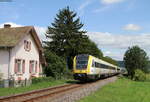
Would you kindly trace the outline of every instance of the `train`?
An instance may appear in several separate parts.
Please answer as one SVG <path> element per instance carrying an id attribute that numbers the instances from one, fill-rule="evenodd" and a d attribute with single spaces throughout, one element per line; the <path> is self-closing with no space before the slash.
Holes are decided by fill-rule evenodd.
<path id="1" fill-rule="evenodd" d="M 102 77 L 106 77 L 114 75 L 119 74 L 121 71 L 120 67 L 117 66 L 109 63 L 101 59 L 95 57 L 91 55 L 85 54 L 81 54 L 76 56 L 75 56 L 73 60 L 73 75 L 75 80 L 86 81 L 90 80 L 94 80 L 98 79 Z"/>

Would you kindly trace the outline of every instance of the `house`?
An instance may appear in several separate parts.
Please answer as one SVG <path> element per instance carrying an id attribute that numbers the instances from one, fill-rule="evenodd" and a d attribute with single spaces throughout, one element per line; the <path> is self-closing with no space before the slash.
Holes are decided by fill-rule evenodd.
<path id="1" fill-rule="evenodd" d="M 0 28 L 0 73 L 2 73 L 2 79 L 4 80 L 8 80 L 12 79 L 19 82 L 22 80 L 29 80 L 33 77 L 39 77 L 42 72 L 42 63 L 44 63 L 42 52 L 43 52 L 42 45 L 38 36 L 34 28 L 35 27 L 30 26 L 20 27 L 11 27 L 11 25 L 5 23 L 4 28 Z"/>

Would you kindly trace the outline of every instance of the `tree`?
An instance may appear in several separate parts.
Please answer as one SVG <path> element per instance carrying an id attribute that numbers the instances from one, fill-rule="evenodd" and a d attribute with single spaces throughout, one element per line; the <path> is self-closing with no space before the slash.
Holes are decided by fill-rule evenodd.
<path id="1" fill-rule="evenodd" d="M 67 72 L 66 67 L 66 63 L 63 59 L 63 58 L 60 57 L 56 55 L 56 54 L 49 51 L 45 51 L 45 57 L 47 61 L 47 65 L 44 70 L 44 72 L 46 75 L 47 76 L 51 76 L 56 78 L 59 79 Z"/>
<path id="2" fill-rule="evenodd" d="M 44 42 L 45 47 L 44 48 L 48 50 L 46 51 L 51 51 L 56 53 L 56 55 L 63 57 L 67 62 L 68 65 L 71 70 L 72 67 L 73 57 L 78 54 L 82 54 L 83 53 L 95 55 L 95 57 L 100 57 L 102 56 L 102 52 L 98 49 L 95 43 L 90 40 L 89 40 L 88 36 L 85 35 L 86 31 L 81 30 L 81 29 L 83 26 L 83 24 L 81 23 L 79 18 L 77 18 L 77 14 L 73 11 L 70 10 L 69 7 L 63 8 L 65 9 L 60 10 L 51 26 L 48 26 L 48 29 L 46 33 L 46 36 L 48 40 Z"/>
<path id="3" fill-rule="evenodd" d="M 52 26 L 49 26 L 47 31 L 46 36 L 47 38 L 53 40 L 51 41 L 47 41 L 45 42 L 47 49 L 48 49 L 54 52 L 58 55 L 61 56 L 65 56 L 69 54 L 70 53 L 70 49 L 71 51 L 76 47 L 80 45 L 78 44 L 81 39 L 85 37 L 86 39 L 86 36 L 84 34 L 87 32 L 80 30 L 83 26 L 83 25 L 84 24 L 80 23 L 80 19 L 75 17 L 78 15 L 77 14 L 70 10 L 68 6 L 67 8 L 65 8 L 59 11 L 59 12 L 56 16 L 54 23 L 52 23 Z"/>
<path id="4" fill-rule="evenodd" d="M 118 65 L 117 61 L 108 56 L 106 56 L 102 58 L 103 60 L 114 65 L 118 66 Z"/>
<path id="5" fill-rule="evenodd" d="M 136 68 L 137 69 L 140 69 L 145 72 L 147 71 L 147 67 L 148 63 L 149 60 L 147 55 L 145 51 L 138 46 L 134 46 L 130 48 L 130 46 L 128 49 L 125 53 L 124 58 L 125 66 L 128 72 L 129 76 L 131 76 L 131 78 L 133 78 L 135 73 Z"/>

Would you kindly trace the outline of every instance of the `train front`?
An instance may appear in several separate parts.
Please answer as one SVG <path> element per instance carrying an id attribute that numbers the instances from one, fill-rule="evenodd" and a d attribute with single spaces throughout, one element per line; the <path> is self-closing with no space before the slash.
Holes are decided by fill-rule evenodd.
<path id="1" fill-rule="evenodd" d="M 75 56 L 74 60 L 73 65 L 74 79 L 77 80 L 85 81 L 87 79 L 88 65 L 89 55 L 83 54 Z"/>

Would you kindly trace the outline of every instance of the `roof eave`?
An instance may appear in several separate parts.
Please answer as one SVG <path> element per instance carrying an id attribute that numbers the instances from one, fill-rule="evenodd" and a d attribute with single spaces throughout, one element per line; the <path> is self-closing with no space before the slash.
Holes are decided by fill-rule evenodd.
<path id="1" fill-rule="evenodd" d="M 15 47 L 13 46 L 0 46 L 0 49 L 9 49 Z"/>

